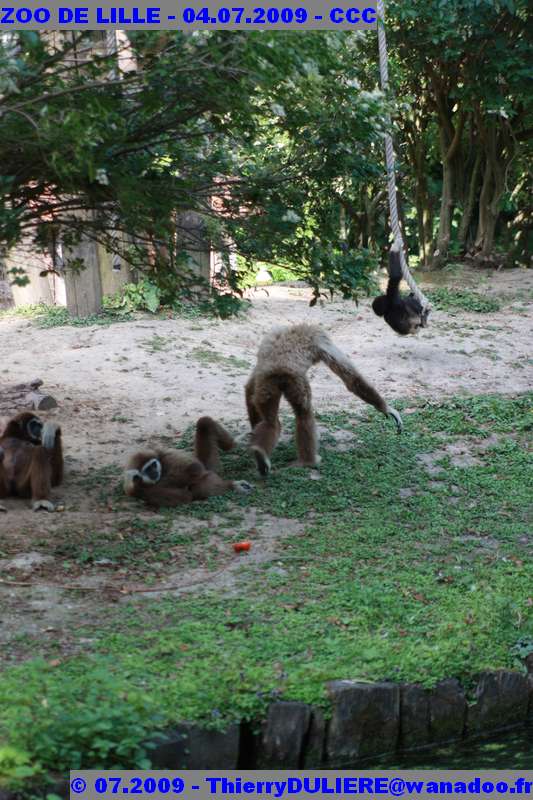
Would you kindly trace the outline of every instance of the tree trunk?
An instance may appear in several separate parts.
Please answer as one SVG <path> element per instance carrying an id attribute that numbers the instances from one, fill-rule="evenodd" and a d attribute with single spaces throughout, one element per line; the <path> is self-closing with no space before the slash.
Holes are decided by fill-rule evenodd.
<path id="1" fill-rule="evenodd" d="M 454 202 L 453 194 L 454 186 L 453 158 L 448 155 L 449 149 L 444 131 L 441 129 L 440 133 L 443 177 L 440 207 L 439 226 L 436 245 L 436 249 L 433 255 L 432 266 L 437 268 L 442 266 L 447 256 L 451 238 L 451 225 Z"/>
<path id="2" fill-rule="evenodd" d="M 377 192 L 372 198 L 368 192 L 364 196 L 365 218 L 365 231 L 364 238 L 367 240 L 365 246 L 371 249 L 375 246 L 375 226 L 377 214 L 380 204 L 386 194 L 385 190 L 383 189 Z"/>
<path id="3" fill-rule="evenodd" d="M 490 120 L 488 131 L 485 127 L 483 138 L 486 154 L 485 169 L 479 203 L 478 225 L 475 242 L 475 249 L 480 259 L 489 259 L 492 255 L 495 231 L 500 211 L 500 202 L 505 189 L 505 173 L 506 167 L 512 155 L 509 141 L 506 148 L 504 141 L 505 129 L 501 130 L 502 136 L 498 135 L 497 122 Z"/>
<path id="4" fill-rule="evenodd" d="M 418 245 L 420 263 L 424 266 L 428 266 L 430 260 L 431 254 L 433 218 L 429 195 L 427 189 L 425 178 L 419 180 L 417 175 L 417 187 L 415 197 L 415 203 L 417 211 Z"/>
<path id="5" fill-rule="evenodd" d="M 439 221 L 439 228 L 437 236 L 436 248 L 433 254 L 432 267 L 441 267 L 446 259 L 448 253 L 451 237 L 451 223 L 453 208 L 453 173 L 450 165 L 446 160 L 443 164 L 443 181 L 441 197 Z"/>
<path id="6" fill-rule="evenodd" d="M 423 266 L 428 266 L 431 254 L 433 235 L 433 216 L 427 178 L 427 161 L 426 128 L 428 112 L 422 113 L 420 108 L 413 119 L 405 121 L 405 137 L 407 144 L 409 157 L 415 180 L 415 203 L 417 214 L 418 251 L 420 262 Z"/>
<path id="7" fill-rule="evenodd" d="M 484 245 L 486 233 L 490 227 L 490 203 L 493 177 L 492 174 L 492 162 L 487 154 L 484 171 L 482 187 L 479 200 L 478 222 L 475 243 L 475 250 L 478 252 L 484 249 Z"/>
<path id="8" fill-rule="evenodd" d="M 473 214 L 478 186 L 482 160 L 482 151 L 478 147 L 476 157 L 468 186 L 468 190 L 458 233 L 458 241 L 463 253 L 467 248 L 467 239 Z"/>
<path id="9" fill-rule="evenodd" d="M 460 151 L 464 127 L 467 115 L 463 109 L 456 114 L 454 110 L 455 102 L 451 97 L 449 81 L 443 81 L 441 76 L 433 72 L 432 81 L 434 92 L 434 102 L 438 113 L 439 141 L 442 164 L 442 190 L 440 206 L 439 228 L 437 236 L 436 248 L 432 260 L 431 267 L 436 268 L 443 266 L 446 260 L 451 240 L 452 222 L 453 211 L 456 200 L 455 194 L 458 182 L 456 178 L 460 163 Z"/>

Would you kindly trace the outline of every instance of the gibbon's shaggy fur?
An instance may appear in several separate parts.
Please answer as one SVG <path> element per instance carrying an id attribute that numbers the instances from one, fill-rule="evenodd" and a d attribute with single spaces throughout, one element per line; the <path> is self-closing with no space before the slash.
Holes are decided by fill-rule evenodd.
<path id="1" fill-rule="evenodd" d="M 43 422 L 40 418 L 29 412 L 22 412 L 11 419 L 7 424 L 0 438 L 0 498 L 10 496 L 31 497 L 33 510 L 55 511 L 55 507 L 49 498 L 52 487 L 59 485 L 63 478 L 63 462 L 61 430 L 57 424 L 50 422 Z"/>
<path id="2" fill-rule="evenodd" d="M 217 474 L 220 466 L 219 448 L 225 451 L 231 450 L 235 443 L 230 434 L 218 423 L 210 417 L 201 417 L 196 425 L 194 456 L 180 451 L 167 451 L 163 450 L 140 452 L 134 455 L 129 461 L 124 480 L 124 488 L 127 495 L 139 498 L 149 505 L 155 507 L 173 507 L 233 491 L 245 494 L 251 492 L 253 487 L 245 481 L 224 480 Z"/>
<path id="3" fill-rule="evenodd" d="M 391 249 L 389 256 L 389 278 L 386 293 L 374 299 L 372 307 L 376 315 L 383 317 L 389 326 L 400 335 L 416 334 L 421 327 L 426 327 L 428 314 L 412 292 L 406 298 L 400 294 L 399 288 L 402 278 L 400 255 L 398 250 Z"/>
<path id="4" fill-rule="evenodd" d="M 398 432 L 402 429 L 401 417 L 359 373 L 346 355 L 335 346 L 327 334 L 316 325 L 300 324 L 295 326 L 275 328 L 263 338 L 258 351 L 256 366 L 246 385 L 245 392 L 248 415 L 252 429 L 251 446 L 260 475 L 267 475 L 271 468 L 270 456 L 278 441 L 281 429 L 278 412 L 282 395 L 290 403 L 296 417 L 296 440 L 300 466 L 313 466 L 319 463 L 316 427 L 312 405 L 311 387 L 306 375 L 311 366 L 323 361 L 343 382 L 348 390 L 396 421 Z"/>

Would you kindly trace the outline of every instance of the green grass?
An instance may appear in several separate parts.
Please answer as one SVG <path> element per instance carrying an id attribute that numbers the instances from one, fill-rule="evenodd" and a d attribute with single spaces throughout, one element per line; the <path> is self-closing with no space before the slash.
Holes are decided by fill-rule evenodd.
<path id="1" fill-rule="evenodd" d="M 232 356 L 225 356 L 212 349 L 197 347 L 191 351 L 190 355 L 197 361 L 204 364 L 215 364 L 219 365 L 223 368 L 230 369 L 249 370 L 251 366 L 251 362 Z"/>
<path id="2" fill-rule="evenodd" d="M 118 315 L 112 311 L 106 309 L 99 314 L 94 314 L 84 317 L 72 317 L 65 306 L 50 306 L 43 303 L 21 306 L 0 312 L 0 319 L 10 317 L 19 317 L 34 320 L 38 328 L 49 328 L 67 326 L 83 327 L 97 325 L 108 325 L 130 319 L 132 315 Z"/>
<path id="3" fill-rule="evenodd" d="M 533 424 L 533 395 L 510 398 L 488 396 L 424 404 L 405 416 L 405 434 L 396 437 L 391 424 L 374 413 L 357 420 L 350 414 L 321 414 L 320 423 L 328 429 L 322 437 L 320 480 L 313 480 L 305 469 L 283 470 L 294 457 L 293 445 L 280 446 L 274 456 L 275 471 L 266 483 L 258 481 L 254 499 L 217 498 L 189 507 L 187 516 L 208 520 L 216 510 L 228 523 L 248 504 L 279 518 L 280 529 L 291 518 L 305 523 L 301 533 L 279 539 L 273 561 L 249 568 L 243 556 L 238 595 L 222 596 L 204 586 L 200 593 L 111 608 L 100 629 L 94 621 L 72 635 L 93 639 L 83 654 L 53 662 L 38 639 L 32 643 L 33 659 L 5 670 L 0 679 L 0 767 L 3 741 L 37 770 L 62 770 L 77 767 L 136 767 L 150 755 L 141 746 L 148 731 L 185 718 L 221 727 L 231 720 L 261 717 L 273 697 L 325 704 L 324 685 L 330 679 L 417 681 L 429 686 L 446 676 L 458 676 L 469 689 L 479 670 L 501 667 L 520 667 L 520 659 L 533 650 L 533 562 L 531 558 L 531 457 L 528 450 Z M 150 520 L 139 520 L 138 535 L 115 541 L 114 559 L 137 558 L 142 565 L 165 557 L 175 515 L 171 511 Z M 251 478 L 252 470 L 247 453 L 237 452 L 224 456 L 225 472 L 236 478 Z M 467 468 L 455 466 L 446 445 L 461 442 L 480 462 Z M 334 431 L 354 432 L 350 450 L 335 449 Z M 430 477 L 417 456 L 433 453 L 438 472 Z M 89 539 L 74 544 L 69 559 L 94 545 Z M 180 534 L 185 545 L 195 537 L 183 528 Z M 208 537 L 200 534 L 199 549 L 207 547 Z"/>
<path id="4" fill-rule="evenodd" d="M 149 353 L 164 352 L 170 350 L 176 345 L 173 337 L 165 337 L 155 334 L 153 336 L 140 342 L 140 346 Z"/>
<path id="5" fill-rule="evenodd" d="M 44 303 L 39 303 L 0 311 L 0 319 L 12 317 L 18 317 L 33 320 L 38 328 L 50 328 L 67 326 L 84 327 L 96 325 L 107 326 L 115 323 L 131 321 L 136 310 L 120 309 L 108 304 L 99 314 L 92 314 L 85 317 L 72 317 L 64 306 L 50 306 Z M 176 317 L 208 323 L 215 320 L 244 315 L 250 307 L 250 303 L 239 298 L 227 295 L 213 295 L 212 299 L 200 301 L 196 303 L 176 300 L 171 306 L 162 306 L 159 311 L 149 313 L 152 318 L 165 318 Z M 143 309 L 139 309 L 139 313 L 145 313 Z"/>
<path id="6" fill-rule="evenodd" d="M 466 289 L 452 289 L 445 287 L 439 287 L 428 292 L 428 297 L 437 309 L 445 311 L 454 311 L 459 310 L 469 312 L 473 312 L 489 314 L 500 310 L 501 305 L 499 300 L 493 297 L 483 296 L 478 293 L 470 291 Z"/>

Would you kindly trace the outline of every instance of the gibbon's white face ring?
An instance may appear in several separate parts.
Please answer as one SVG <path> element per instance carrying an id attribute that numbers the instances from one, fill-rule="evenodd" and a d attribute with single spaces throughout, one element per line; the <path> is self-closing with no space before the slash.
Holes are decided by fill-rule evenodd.
<path id="1" fill-rule="evenodd" d="M 53 449 L 56 439 L 56 435 L 58 430 L 58 426 L 54 423 L 50 422 L 46 422 L 42 427 L 41 434 L 41 445 L 47 449 Z"/>
<path id="2" fill-rule="evenodd" d="M 142 479 L 144 483 L 152 485 L 157 483 L 161 480 L 162 469 L 161 464 L 158 459 L 154 458 L 144 464 L 142 468 L 141 475 Z M 155 470 L 156 476 L 155 478 L 151 478 L 148 473 L 153 470 Z"/>

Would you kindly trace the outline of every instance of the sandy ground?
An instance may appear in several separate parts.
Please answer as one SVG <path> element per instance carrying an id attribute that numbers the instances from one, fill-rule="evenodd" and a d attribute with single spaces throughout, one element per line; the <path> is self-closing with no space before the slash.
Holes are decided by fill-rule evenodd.
<path id="1" fill-rule="evenodd" d="M 533 289 L 533 271 L 519 271 L 461 275 L 460 284 L 505 299 L 502 311 L 492 314 L 432 312 L 430 326 L 416 338 L 401 339 L 373 314 L 368 299 L 359 306 L 341 300 L 310 309 L 310 289 L 282 286 L 252 292 L 252 309 L 245 319 L 225 321 L 141 318 L 107 327 L 65 327 L 43 330 L 30 321 L 18 318 L 0 318 L 0 388 L 41 377 L 47 391 L 57 398 L 60 407 L 41 416 L 62 421 L 66 458 L 66 481 L 54 496 L 66 505 L 63 514 L 33 514 L 24 500 L 6 500 L 7 513 L 0 514 L 0 579 L 27 582 L 53 579 L 50 558 L 39 553 L 39 540 L 52 535 L 59 526 L 107 525 L 115 515 L 96 501 L 83 482 L 92 469 L 124 464 L 129 452 L 140 443 L 173 439 L 200 415 L 207 413 L 226 421 L 236 434 L 247 430 L 242 390 L 261 336 L 274 325 L 306 321 L 321 324 L 385 397 L 426 398 L 489 392 L 512 394 L 532 389 L 531 307 L 527 300 Z M 83 598 L 68 596 L 57 586 L 13 587 L 0 583 L 0 641 L 9 641 L 17 631 L 33 635 L 75 619 L 87 605 Z M 316 409 L 349 408 L 357 415 L 363 407 L 325 367 L 319 365 L 311 374 Z M 109 580 L 109 575 L 92 570 L 90 575 L 74 575 L 75 585 L 98 585 Z M 271 521 L 264 520 L 265 554 L 273 537 Z M 172 573 L 173 582 L 184 578 Z"/>

